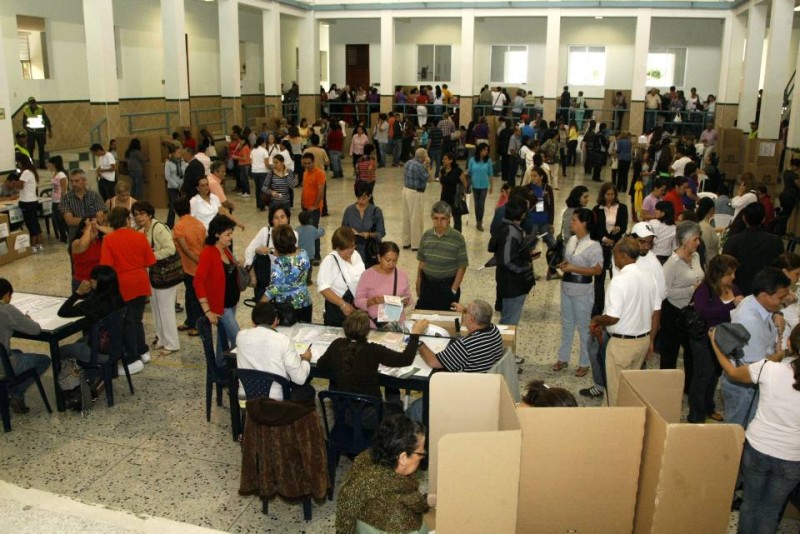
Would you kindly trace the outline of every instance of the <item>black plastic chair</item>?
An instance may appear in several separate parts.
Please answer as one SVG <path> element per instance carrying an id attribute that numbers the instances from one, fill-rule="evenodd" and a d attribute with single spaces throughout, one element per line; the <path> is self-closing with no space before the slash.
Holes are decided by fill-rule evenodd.
<path id="1" fill-rule="evenodd" d="M 318 393 L 322 412 L 322 418 L 326 437 L 329 472 L 331 488 L 327 497 L 332 500 L 335 483 L 335 474 L 339 459 L 342 454 L 351 457 L 357 455 L 371 446 L 374 432 L 382 418 L 383 404 L 381 399 L 373 396 L 355 394 L 337 391 L 327 390 Z M 326 399 L 331 402 L 333 411 L 333 426 L 329 427 Z M 366 428 L 365 423 L 365 415 L 369 415 L 373 421 L 372 428 Z"/>
<path id="2" fill-rule="evenodd" d="M 52 410 L 37 371 L 33 368 L 26 370 L 21 373 L 16 373 L 12 367 L 9 355 L 4 346 L 0 343 L 0 361 L 5 374 L 4 378 L 0 378 L 0 413 L 2 417 L 4 432 L 11 432 L 9 404 L 9 388 L 33 377 L 48 412 L 52 414 Z"/>
<path id="3" fill-rule="evenodd" d="M 205 356 L 207 372 L 206 373 L 206 416 L 207 422 L 210 422 L 212 398 L 214 386 L 216 385 L 217 399 L 217 406 L 223 406 L 223 390 L 227 383 L 227 379 L 225 369 L 218 366 L 216 362 L 215 351 L 215 347 L 213 337 L 212 326 L 207 317 L 200 317 L 197 321 L 196 328 L 202 341 Z"/>
<path id="4" fill-rule="evenodd" d="M 123 323 L 125 308 L 120 308 L 92 326 L 89 333 L 90 357 L 90 362 L 76 361 L 77 365 L 83 369 L 99 370 L 103 374 L 108 407 L 114 406 L 113 379 L 117 363 L 121 362 L 128 382 L 130 393 L 134 395 L 134 388 L 128 366 L 124 358 L 123 343 Z M 100 338 L 103 331 L 108 331 L 109 346 L 106 353 L 100 353 Z"/>

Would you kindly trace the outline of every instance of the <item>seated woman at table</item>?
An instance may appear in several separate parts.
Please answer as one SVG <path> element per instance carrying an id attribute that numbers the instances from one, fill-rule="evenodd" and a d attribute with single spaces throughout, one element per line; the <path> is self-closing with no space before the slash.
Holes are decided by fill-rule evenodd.
<path id="1" fill-rule="evenodd" d="M 268 372 L 285 378 L 297 386 L 291 388 L 291 400 L 303 400 L 314 399 L 316 390 L 309 384 L 305 384 L 310 371 L 311 349 L 307 349 L 304 353 L 298 354 L 293 343 L 288 336 L 276 330 L 278 323 L 278 316 L 272 303 L 261 302 L 256 304 L 251 313 L 253 328 L 243 329 L 238 332 L 236 339 L 237 352 L 236 357 L 238 369 L 249 369 Z M 274 400 L 284 400 L 282 389 L 279 384 L 273 383 L 270 390 L 269 397 Z M 240 383 L 239 390 L 239 399 L 245 398 L 244 388 Z"/>
<path id="2" fill-rule="evenodd" d="M 379 312 L 384 302 L 384 295 L 393 295 L 402 297 L 404 306 L 413 306 L 413 300 L 410 290 L 407 274 L 397 267 L 400 250 L 396 243 L 389 241 L 381 243 L 378 248 L 378 264 L 365 271 L 360 278 L 356 292 L 355 299 L 356 307 L 367 312 L 370 318 L 372 328 L 381 328 L 388 323 L 378 321 Z M 405 319 L 405 307 L 401 312 L 398 323 L 402 324 Z"/>
<path id="3" fill-rule="evenodd" d="M 419 336 L 426 331 L 429 323 L 425 320 L 414 322 L 409 341 L 402 353 L 379 344 L 366 341 L 370 328 L 370 320 L 365 312 L 358 310 L 349 315 L 344 321 L 343 326 L 345 337 L 334 340 L 317 362 L 317 369 L 331 375 L 331 389 L 350 393 L 361 394 L 381 398 L 378 366 L 382 364 L 388 367 L 406 367 L 413 363 L 419 344 Z M 399 413 L 403 410 L 393 402 L 384 405 L 384 411 Z"/>
<path id="4" fill-rule="evenodd" d="M 425 427 L 403 415 L 396 415 L 385 419 L 375 433 L 372 448 L 358 455 L 340 490 L 337 499 L 335 527 L 338 534 L 354 534 L 367 525 L 383 532 L 427 533 L 422 517 L 431 507 L 436 505 L 436 494 L 419 494 L 419 483 L 414 474 L 425 457 Z"/>
<path id="5" fill-rule="evenodd" d="M 271 266 L 270 283 L 262 298 L 262 302 L 273 302 L 280 314 L 292 314 L 295 322 L 312 323 L 312 303 L 307 284 L 308 274 L 311 267 L 311 263 L 306 251 L 297 247 L 296 233 L 289 226 L 284 224 L 273 229 L 272 234 L 275 250 L 277 256 Z"/>
<path id="6" fill-rule="evenodd" d="M 550 386 L 539 380 L 533 380 L 527 385 L 526 392 L 518 406 L 525 407 L 577 407 L 577 403 L 575 398 L 572 393 L 563 388 Z"/>
<path id="7" fill-rule="evenodd" d="M 90 275 L 93 268 L 99 264 L 102 246 L 102 234 L 99 226 L 96 220 L 83 218 L 79 224 L 70 246 L 70 255 L 72 267 L 72 292 L 76 291 L 82 282 L 90 279 Z"/>
<path id="8" fill-rule="evenodd" d="M 340 227 L 333 233 L 331 241 L 334 250 L 322 259 L 317 277 L 317 284 L 320 292 L 325 300 L 324 324 L 328 326 L 341 326 L 345 318 L 355 311 L 354 302 L 354 295 L 360 279 L 365 269 L 362 259 L 355 249 L 355 235 L 352 229 L 345 227 Z"/>

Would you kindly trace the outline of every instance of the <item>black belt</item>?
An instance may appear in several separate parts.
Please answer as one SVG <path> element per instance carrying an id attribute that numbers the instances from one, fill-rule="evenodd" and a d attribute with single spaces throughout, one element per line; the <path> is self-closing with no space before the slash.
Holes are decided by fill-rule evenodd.
<path id="1" fill-rule="evenodd" d="M 564 273 L 562 276 L 562 281 L 567 282 L 581 284 L 589 284 L 593 282 L 593 277 L 574 273 Z"/>
<path id="2" fill-rule="evenodd" d="M 411 189 L 418 192 L 423 193 L 425 192 L 425 188 L 420 189 L 407 186 L 405 186 L 406 188 Z"/>
<path id="3" fill-rule="evenodd" d="M 629 335 L 610 333 L 609 334 L 611 337 L 623 339 L 639 339 L 648 336 L 651 332 L 647 332 L 639 335 Z"/>

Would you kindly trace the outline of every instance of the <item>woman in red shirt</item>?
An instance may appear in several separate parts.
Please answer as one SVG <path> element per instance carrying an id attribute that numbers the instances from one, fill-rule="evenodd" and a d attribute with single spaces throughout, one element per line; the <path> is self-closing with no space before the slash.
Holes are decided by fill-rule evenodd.
<path id="1" fill-rule="evenodd" d="M 683 203 L 683 196 L 685 195 L 686 191 L 689 186 L 687 177 L 677 176 L 671 179 L 669 191 L 665 194 L 663 199 L 672 203 L 675 209 L 675 213 L 676 221 L 680 214 L 684 211 L 685 207 Z"/>
<path id="2" fill-rule="evenodd" d="M 72 262 L 72 292 L 74 293 L 83 281 L 90 280 L 91 270 L 100 263 L 102 241 L 96 220 L 92 220 L 87 218 L 82 218 L 79 224 L 76 233 L 70 246 L 70 254 Z"/>
<path id="3" fill-rule="evenodd" d="M 236 321 L 236 308 L 240 294 L 237 279 L 237 266 L 234 258 L 229 249 L 236 224 L 229 218 L 223 215 L 216 215 L 209 224 L 206 245 L 201 252 L 193 284 L 202 311 L 212 324 L 219 327 L 217 339 L 217 365 L 224 365 L 223 352 L 235 346 L 239 327 Z"/>
<path id="4" fill-rule="evenodd" d="M 130 214 L 128 208 L 116 207 L 111 210 L 108 216 L 108 221 L 113 231 L 104 237 L 101 251 L 100 264 L 111 266 L 116 271 L 122 296 L 126 309 L 123 324 L 123 343 L 126 363 L 131 374 L 140 372 L 150 357 L 144 334 L 143 317 L 146 301 L 152 292 L 147 268 L 155 264 L 156 258 L 146 237 L 128 226 Z M 125 372 L 120 365 L 120 374 Z"/>

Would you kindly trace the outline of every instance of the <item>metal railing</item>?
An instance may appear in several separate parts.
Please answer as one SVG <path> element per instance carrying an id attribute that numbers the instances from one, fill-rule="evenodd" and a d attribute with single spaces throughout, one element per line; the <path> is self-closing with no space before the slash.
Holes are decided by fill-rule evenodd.
<path id="1" fill-rule="evenodd" d="M 211 108 L 193 109 L 190 111 L 191 115 L 191 124 L 198 127 L 198 128 L 210 126 L 221 126 L 221 131 L 224 136 L 228 131 L 228 124 L 227 113 L 233 110 L 229 108 L 217 107 L 215 108 Z M 216 120 L 202 117 L 205 114 L 216 114 L 219 118 Z"/>
<path id="2" fill-rule="evenodd" d="M 90 144 L 102 144 L 102 127 L 104 123 L 107 123 L 107 119 L 108 118 L 104 117 L 101 119 L 91 127 L 89 132 L 90 138 Z"/>
<path id="3" fill-rule="evenodd" d="M 379 104 L 371 104 L 367 102 L 347 103 L 326 101 L 321 103 L 323 116 L 326 116 L 331 121 L 339 121 L 343 120 L 349 124 L 356 124 L 363 123 L 368 130 L 371 127 L 372 113 L 379 113 Z"/>
<path id="4" fill-rule="evenodd" d="M 128 130 L 129 134 L 156 131 L 164 131 L 168 134 L 172 132 L 170 116 L 180 113 L 177 111 L 163 110 L 165 111 L 147 112 L 121 114 L 121 118 L 128 118 Z M 134 126 L 134 121 L 139 118 L 148 117 L 152 116 L 163 116 L 165 121 L 164 126 L 145 127 L 139 128 Z"/>
<path id="5" fill-rule="evenodd" d="M 253 117 L 255 118 L 261 116 L 268 118 L 272 116 L 275 111 L 276 105 L 264 103 L 266 104 L 242 105 L 243 115 L 243 120 L 245 125 L 249 125 L 252 110 L 263 109 L 263 114 L 261 115 L 254 114 Z M 260 127 L 260 125 L 255 125 L 256 127 Z"/>

